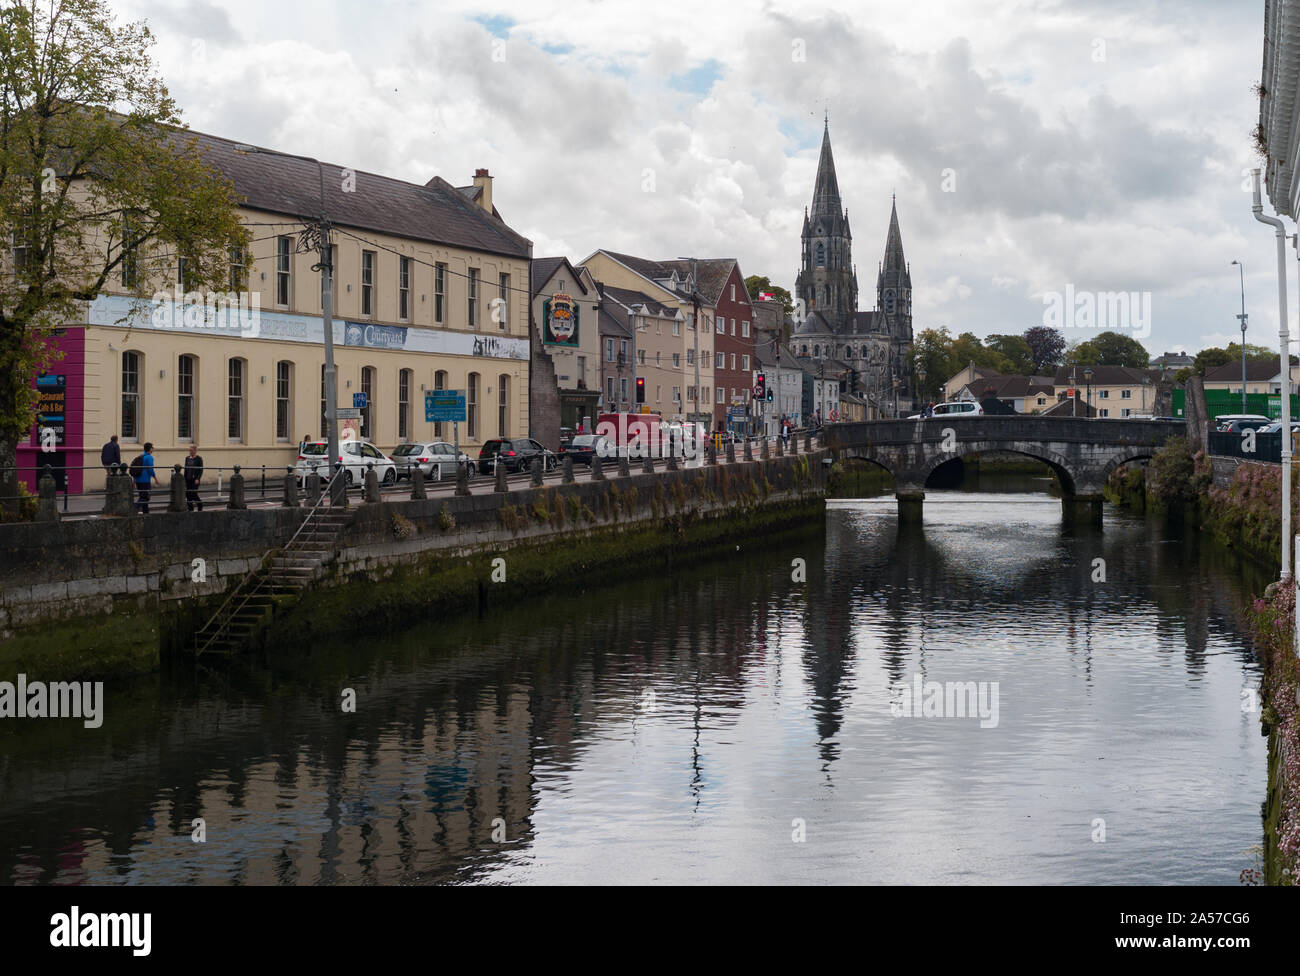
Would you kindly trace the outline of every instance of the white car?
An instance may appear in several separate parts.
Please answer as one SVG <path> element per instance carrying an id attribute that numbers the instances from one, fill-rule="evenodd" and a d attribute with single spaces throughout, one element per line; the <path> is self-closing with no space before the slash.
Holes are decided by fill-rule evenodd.
<path id="1" fill-rule="evenodd" d="M 954 401 L 936 405 L 933 409 L 932 417 L 982 416 L 984 412 L 980 404 L 974 401 Z M 925 419 L 921 413 L 908 417 L 909 420 Z"/>
<path id="2" fill-rule="evenodd" d="M 396 466 L 392 459 L 366 441 L 351 440 L 340 443 L 341 456 L 338 460 L 342 463 L 346 482 L 349 486 L 363 484 L 367 469 L 371 463 L 381 484 L 388 485 L 394 484 L 397 479 Z M 319 475 L 323 483 L 328 483 L 331 474 L 328 455 L 328 446 L 326 441 L 311 441 L 303 444 L 300 449 L 294 475 L 302 486 L 306 478 L 314 469 Z"/>
<path id="3" fill-rule="evenodd" d="M 434 480 L 455 479 L 457 472 L 457 455 L 454 445 L 440 441 L 431 442 L 407 442 L 396 447 L 391 455 L 396 465 L 398 478 L 410 478 L 412 467 L 419 467 L 427 478 Z M 471 458 L 463 452 L 459 454 L 460 465 L 469 469 Z"/>

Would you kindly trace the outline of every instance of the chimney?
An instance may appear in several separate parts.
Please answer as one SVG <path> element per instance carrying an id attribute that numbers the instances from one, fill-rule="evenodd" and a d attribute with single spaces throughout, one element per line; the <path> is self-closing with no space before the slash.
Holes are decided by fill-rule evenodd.
<path id="1" fill-rule="evenodd" d="M 493 212 L 492 191 L 492 179 L 487 168 L 480 168 L 475 171 L 473 185 L 481 189 L 478 202 L 482 208 L 490 214 Z"/>

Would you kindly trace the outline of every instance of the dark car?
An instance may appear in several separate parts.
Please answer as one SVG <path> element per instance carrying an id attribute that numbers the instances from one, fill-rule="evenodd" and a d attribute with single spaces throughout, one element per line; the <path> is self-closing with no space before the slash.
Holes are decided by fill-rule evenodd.
<path id="1" fill-rule="evenodd" d="M 613 456 L 616 450 L 603 436 L 591 434 L 579 434 L 574 436 L 571 442 L 567 445 L 561 444 L 561 454 L 572 458 L 575 464 L 584 463 L 591 467 L 594 458 L 598 453 L 602 458 Z"/>
<path id="2" fill-rule="evenodd" d="M 573 439 L 576 433 L 573 427 L 560 427 L 560 449 L 563 451 Z"/>
<path id="3" fill-rule="evenodd" d="M 1247 430 L 1257 430 L 1268 425 L 1271 422 L 1266 419 L 1234 419 L 1220 426 L 1220 431 L 1224 432 L 1241 433 Z"/>
<path id="4" fill-rule="evenodd" d="M 498 459 L 508 472 L 518 472 L 530 469 L 534 457 L 541 456 L 545 470 L 552 470 L 558 462 L 555 456 L 537 441 L 526 438 L 503 438 L 490 440 L 484 443 L 479 454 L 478 465 L 480 473 L 486 474 L 494 472 Z"/>

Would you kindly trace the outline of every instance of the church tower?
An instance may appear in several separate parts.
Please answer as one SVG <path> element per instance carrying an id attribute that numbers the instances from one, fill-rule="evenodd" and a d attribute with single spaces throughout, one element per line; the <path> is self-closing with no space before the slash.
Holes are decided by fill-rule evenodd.
<path id="1" fill-rule="evenodd" d="M 801 267 L 796 280 L 795 299 L 803 299 L 807 312 L 819 312 L 836 331 L 841 330 L 857 307 L 857 282 L 852 263 L 850 230 L 847 212 L 843 209 L 832 155 L 827 118 L 825 125 L 811 208 L 806 211 L 803 225 Z"/>
<path id="2" fill-rule="evenodd" d="M 912 319 L 912 286 L 909 269 L 904 254 L 895 200 L 893 201 L 883 260 L 879 269 L 877 287 L 877 308 L 884 316 L 885 329 L 894 348 L 895 368 L 905 372 L 908 365 L 902 360 L 907 351 L 902 347 L 913 342 Z"/>

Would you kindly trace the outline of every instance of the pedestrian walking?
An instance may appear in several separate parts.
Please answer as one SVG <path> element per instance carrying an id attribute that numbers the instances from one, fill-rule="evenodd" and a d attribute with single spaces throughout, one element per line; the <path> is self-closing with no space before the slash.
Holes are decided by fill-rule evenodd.
<path id="1" fill-rule="evenodd" d="M 112 473 L 112 467 L 121 463 L 121 456 L 120 447 L 118 443 L 118 435 L 115 434 L 110 437 L 109 441 L 105 443 L 101 451 L 101 463 L 108 473 Z"/>
<path id="2" fill-rule="evenodd" d="M 184 475 L 186 490 L 187 511 L 203 511 L 203 503 L 198 492 L 199 484 L 203 475 L 204 464 L 203 459 L 197 452 L 196 444 L 190 444 L 188 455 L 184 462 Z"/>
<path id="3" fill-rule="evenodd" d="M 138 490 L 137 510 L 143 515 L 148 514 L 152 483 L 160 483 L 154 470 L 155 460 L 152 454 L 153 444 L 147 441 L 144 446 L 144 452 L 132 461 L 129 472 Z"/>

